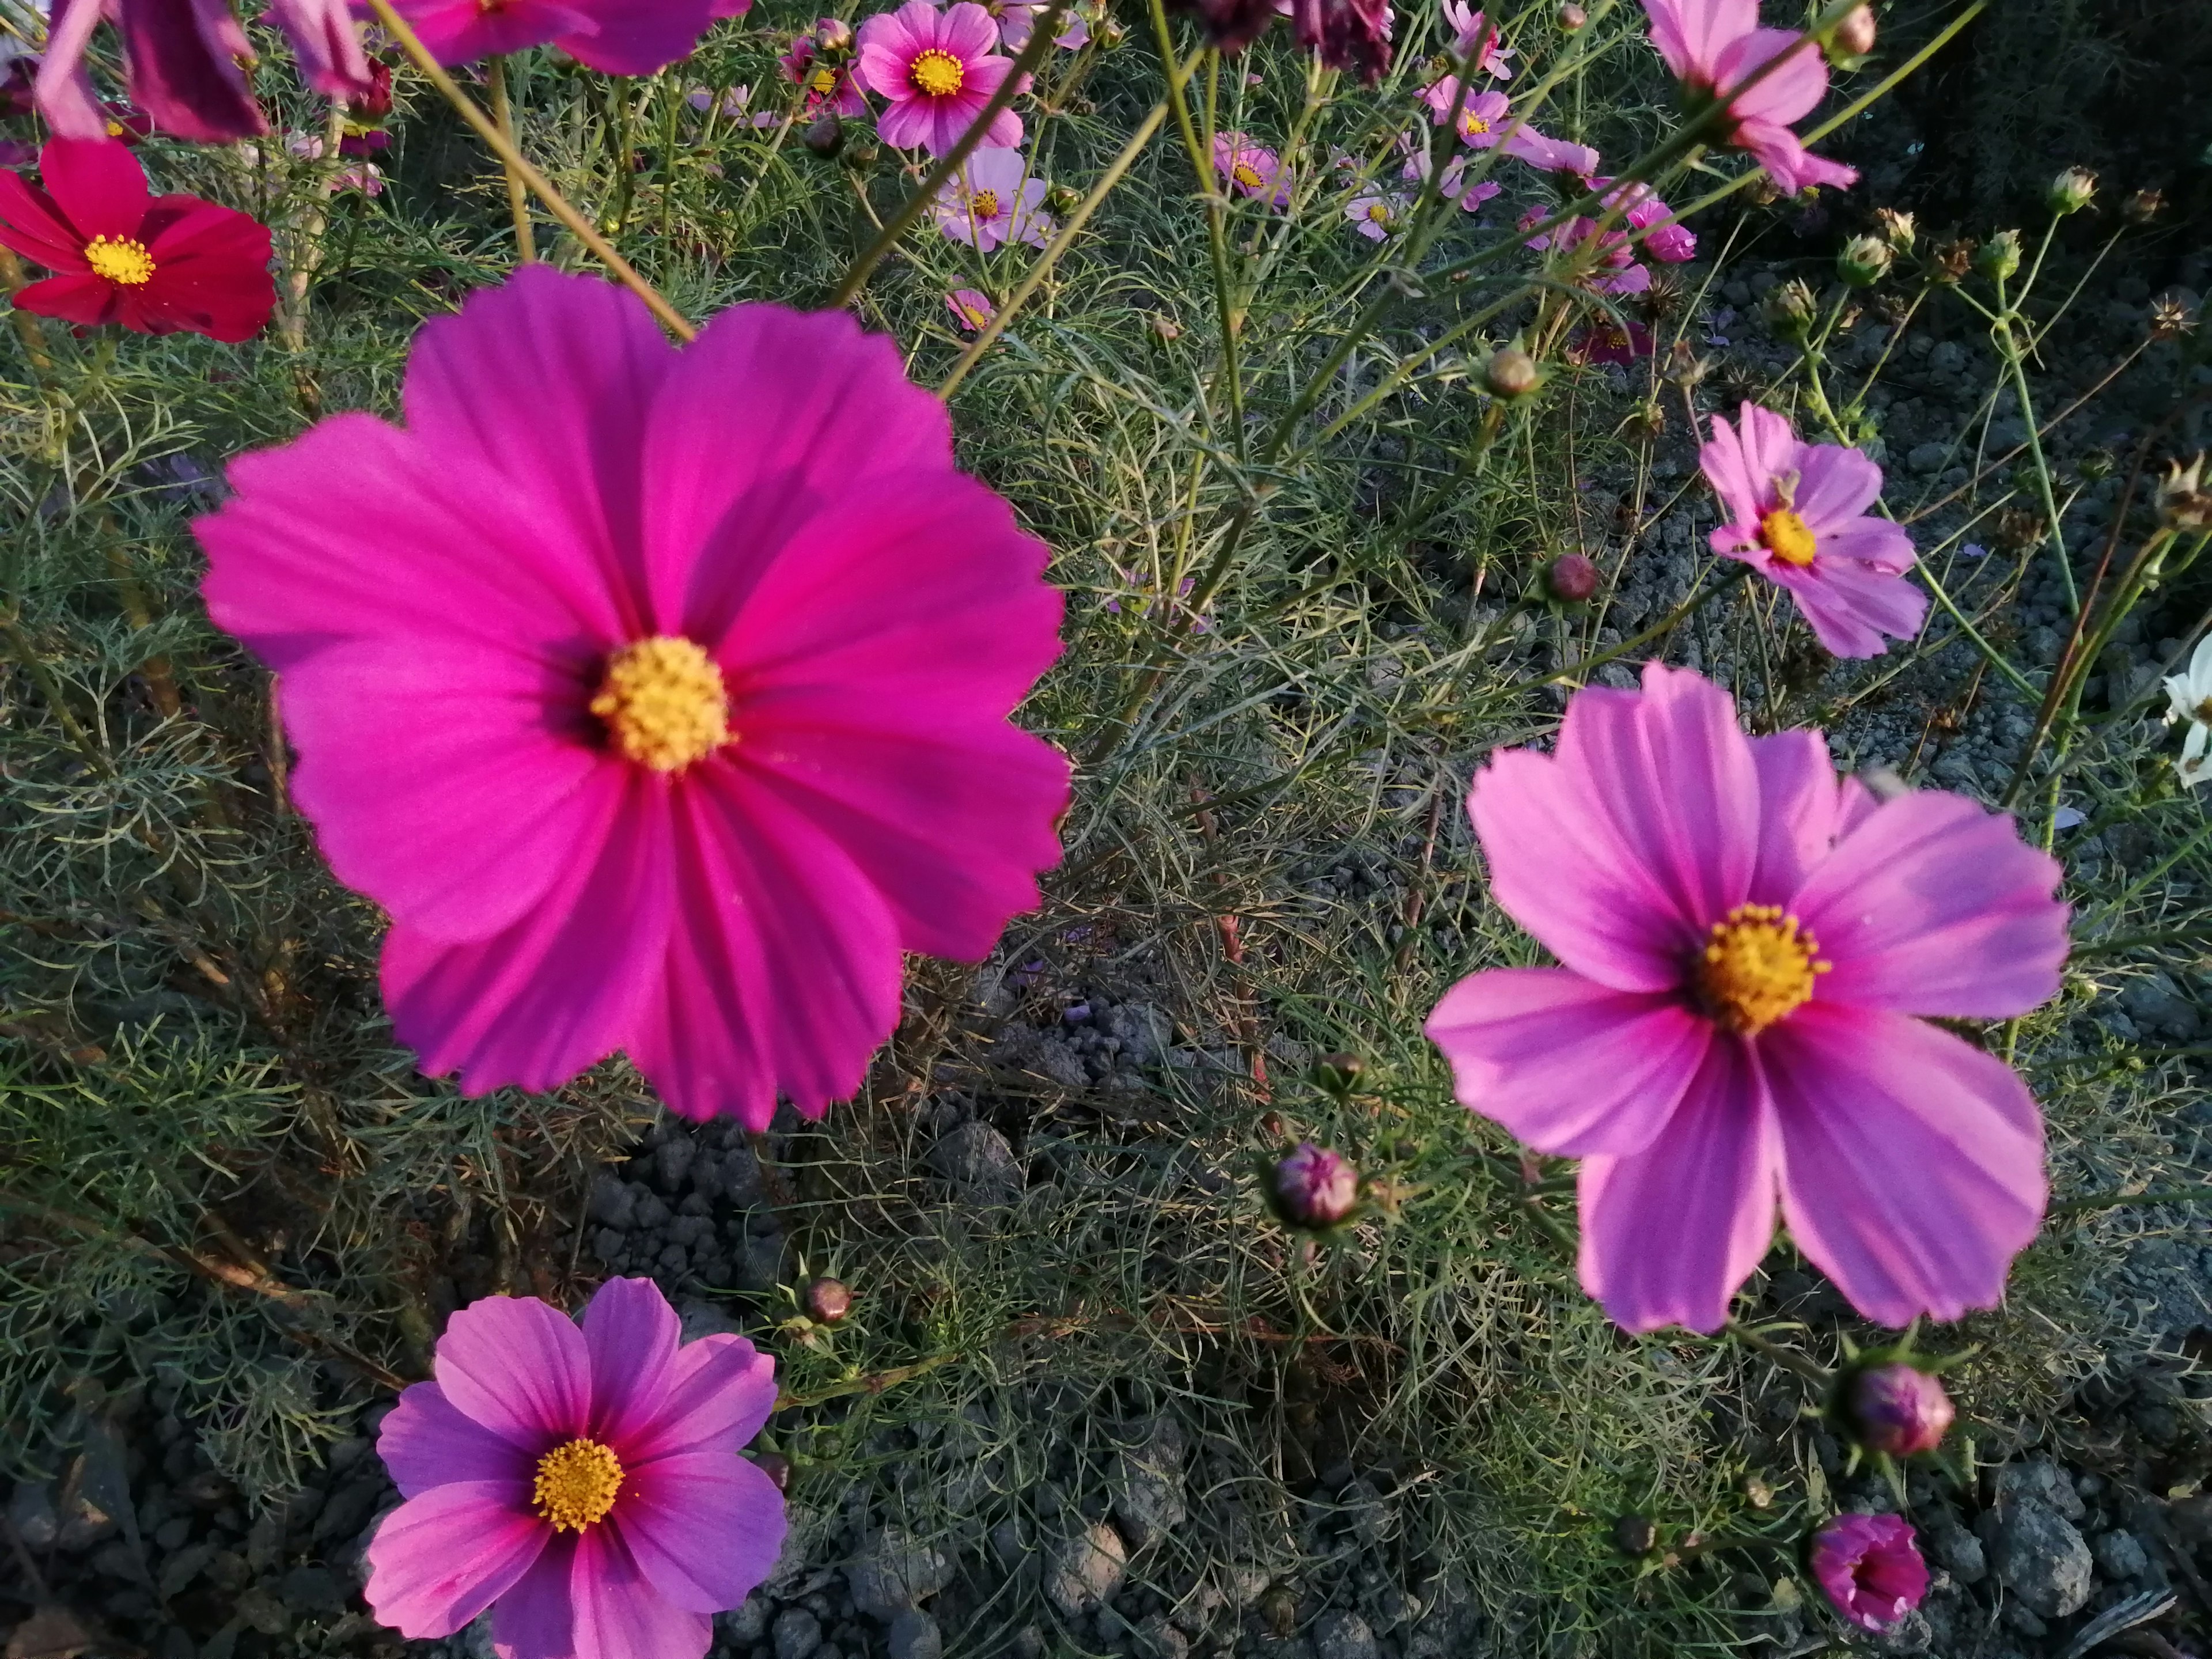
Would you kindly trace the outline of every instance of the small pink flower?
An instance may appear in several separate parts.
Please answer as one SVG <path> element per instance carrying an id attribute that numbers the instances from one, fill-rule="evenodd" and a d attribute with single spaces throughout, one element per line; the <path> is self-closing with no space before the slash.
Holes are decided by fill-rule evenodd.
<path id="1" fill-rule="evenodd" d="M 1453 32 L 1452 55 L 1463 62 L 1487 36 L 1489 41 L 1479 68 L 1496 79 L 1510 80 L 1513 71 L 1505 61 L 1516 55 L 1514 50 L 1499 45 L 1495 29 L 1488 24 L 1483 10 L 1471 9 L 1461 0 L 1443 0 L 1442 9 L 1446 24 Z"/>
<path id="2" fill-rule="evenodd" d="M 1822 646 L 1838 657 L 1864 658 L 1884 653 L 1883 635 L 1905 640 L 1917 636 L 1927 611 L 1927 597 L 1902 574 L 1915 562 L 1915 550 L 1907 532 L 1890 520 L 1865 514 L 1882 489 L 1881 470 L 1856 448 L 1801 442 L 1784 416 L 1747 402 L 1733 430 L 1721 416 L 1714 416 L 1712 441 L 1700 449 L 1701 467 L 1730 517 L 1710 538 L 1715 551 L 1742 561 L 1789 591 Z"/>
<path id="3" fill-rule="evenodd" d="M 1732 126 L 1723 141 L 1749 152 L 1786 195 L 1818 185 L 1848 185 L 1857 179 L 1856 170 L 1808 154 L 1790 125 L 1814 109 L 1826 92 L 1827 67 L 1817 41 L 1791 30 L 1758 27 L 1757 0 L 1643 0 L 1654 43 L 1674 75 L 1691 92 L 1724 99 Z M 1786 52 L 1789 58 L 1740 96 L 1729 96 L 1759 69 Z"/>
<path id="4" fill-rule="evenodd" d="M 952 290 L 946 297 L 946 305 L 963 332 L 978 333 L 994 319 L 997 313 L 995 305 L 987 295 L 971 288 Z"/>
<path id="5" fill-rule="evenodd" d="M 804 110 L 810 118 L 827 110 L 845 119 L 866 119 L 870 107 L 855 79 L 854 67 L 851 63 L 836 64 L 824 60 L 812 33 L 799 35 L 779 61 L 785 79 L 805 88 Z M 765 124 L 780 125 L 773 117 Z"/>
<path id="6" fill-rule="evenodd" d="M 1458 1098 L 1541 1152 L 1580 1158 L 1581 1283 L 1624 1328 L 1714 1330 L 1772 1242 L 1778 1200 L 1796 1244 L 1869 1319 L 1899 1327 L 1923 1315 L 1946 1321 L 1997 1303 L 2011 1259 L 2036 1233 L 2046 1197 L 2041 1117 L 2024 1084 L 2000 1059 L 1928 1021 L 2014 1017 L 2056 994 L 2068 938 L 2057 861 L 2023 844 L 2012 821 L 1954 793 L 1911 791 L 1882 803 L 1836 773 L 1818 732 L 1747 738 L 1727 693 L 1694 673 L 1647 663 L 1640 691 L 1587 687 L 1572 696 L 1553 752 L 1506 751 L 1476 777 L 1468 805 L 1498 902 L 1564 965 L 1477 972 L 1447 992 L 1425 1028 L 1453 1066 Z"/>
<path id="7" fill-rule="evenodd" d="M 1608 318 L 1595 323 L 1579 333 L 1570 344 L 1569 354 L 1586 363 L 1626 365 L 1653 354 L 1654 343 L 1650 333 L 1643 325 L 1632 321 L 1624 327 Z"/>
<path id="8" fill-rule="evenodd" d="M 1565 256 L 1579 254 L 1575 280 L 1595 293 L 1619 295 L 1647 292 L 1650 285 L 1650 272 L 1634 259 L 1635 250 L 1624 232 L 1599 229 L 1595 220 L 1578 216 L 1545 233 L 1530 236 L 1525 245 L 1539 251 L 1550 250 Z M 1522 217 L 1522 228 L 1529 228 L 1550 216 L 1534 207 Z"/>
<path id="9" fill-rule="evenodd" d="M 394 5 L 441 64 L 453 65 L 550 43 L 589 68 L 611 75 L 649 75 L 690 54 L 713 21 L 749 10 L 750 0 L 394 0 Z"/>
<path id="10" fill-rule="evenodd" d="M 1455 129 L 1462 142 L 1474 148 L 1488 149 L 1498 143 L 1510 124 L 1510 102 L 1505 94 L 1491 88 L 1471 90 L 1462 100 L 1459 77 L 1447 76 L 1422 92 L 1421 99 L 1431 110 L 1433 125 L 1441 125 L 1453 119 L 1454 103 L 1461 105 Z"/>
<path id="11" fill-rule="evenodd" d="M 1241 131 L 1224 131 L 1216 132 L 1213 145 L 1213 167 L 1232 190 L 1247 198 L 1265 199 L 1272 208 L 1286 208 L 1291 199 L 1292 180 L 1275 152 L 1259 144 Z"/>
<path id="12" fill-rule="evenodd" d="M 1586 188 L 1601 161 L 1600 153 L 1589 146 L 1550 137 L 1524 125 L 1504 139 L 1505 153 L 1541 171 L 1572 176 Z"/>
<path id="13" fill-rule="evenodd" d="M 941 12 L 925 0 L 909 0 L 899 11 L 873 15 L 860 26 L 858 70 L 862 84 L 890 101 L 877 124 L 884 142 L 900 148 L 921 147 L 940 156 L 955 148 L 1013 67 L 1012 59 L 994 53 L 999 33 L 989 13 L 974 0 L 957 0 Z M 1021 119 L 1011 108 L 1000 111 L 982 140 L 990 146 L 1019 146 L 1024 131 Z"/>
<path id="14" fill-rule="evenodd" d="M 1028 174 L 1024 154 L 1019 149 L 985 147 L 973 150 L 953 184 L 932 205 L 939 228 L 947 238 L 988 252 L 1012 240 L 1042 248 L 1054 229 L 1052 220 L 1038 210 L 1048 188 L 1045 181 Z"/>
<path id="15" fill-rule="evenodd" d="M 447 1637 L 492 1608 L 494 1646 L 508 1659 L 698 1659 L 711 1644 L 713 1613 L 738 1606 L 775 1566 L 787 1528 L 783 1498 L 771 1477 L 739 1453 L 764 1425 L 778 1396 L 772 1361 L 738 1335 L 710 1334 L 681 1346 L 678 1317 L 650 1280 L 616 1278 L 595 1292 L 580 1326 L 538 1298 L 485 1297 L 453 1314 L 435 1350 L 435 1381 L 410 1385 L 380 1426 L 377 1449 L 404 1501 L 381 1522 L 368 1548 L 366 1597 L 380 1621 L 414 1640 Z"/>
<path id="16" fill-rule="evenodd" d="M 1929 1577 L 1911 1525 L 1897 1516 L 1851 1514 L 1835 1516 L 1818 1530 L 1810 1551 L 1811 1571 L 1832 1603 L 1850 1623 L 1872 1632 L 1888 1630 L 1919 1605 L 1928 1591 Z"/>
<path id="17" fill-rule="evenodd" d="M 1443 199 L 1456 203 L 1462 211 L 1472 213 L 1479 210 L 1481 204 L 1501 194 L 1501 187 L 1487 179 L 1469 185 L 1463 177 L 1473 158 L 1457 154 L 1446 164 L 1437 188 Z M 1432 164 L 1426 145 L 1415 134 L 1401 135 L 1401 143 L 1409 155 L 1400 173 L 1402 179 L 1416 183 L 1426 180 Z"/>
<path id="18" fill-rule="evenodd" d="M 1684 263 L 1695 257 L 1696 236 L 1684 225 L 1663 223 L 1673 216 L 1673 210 L 1646 185 L 1633 182 L 1610 191 L 1604 199 L 1606 207 L 1619 210 L 1628 224 L 1641 230 L 1655 225 L 1663 226 L 1637 241 L 1637 247 L 1664 263 Z M 1608 178 L 1592 179 L 1593 188 L 1604 188 L 1613 182 Z"/>
<path id="19" fill-rule="evenodd" d="M 1344 212 L 1361 236 L 1379 243 L 1398 232 L 1409 204 L 1405 198 L 1394 193 L 1370 191 L 1358 196 L 1348 204 Z"/>
<path id="20" fill-rule="evenodd" d="M 1044 0 L 1005 0 L 1000 9 L 1000 40 L 1008 52 L 1018 53 L 1025 48 L 1030 40 L 1037 16 L 1049 8 Z M 1077 50 L 1088 44 L 1090 38 L 1085 20 L 1072 9 L 1064 15 L 1060 33 L 1054 38 L 1054 46 L 1064 50 Z"/>

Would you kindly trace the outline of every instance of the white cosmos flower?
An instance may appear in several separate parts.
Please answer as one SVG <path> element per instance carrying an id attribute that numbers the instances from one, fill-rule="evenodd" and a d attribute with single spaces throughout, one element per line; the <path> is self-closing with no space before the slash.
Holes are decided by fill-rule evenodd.
<path id="1" fill-rule="evenodd" d="M 2208 635 L 2196 647 L 2186 672 L 2163 681 L 2172 704 L 2166 722 L 2183 719 L 2190 723 L 2176 773 L 2184 786 L 2194 787 L 2212 779 L 2212 635 Z"/>

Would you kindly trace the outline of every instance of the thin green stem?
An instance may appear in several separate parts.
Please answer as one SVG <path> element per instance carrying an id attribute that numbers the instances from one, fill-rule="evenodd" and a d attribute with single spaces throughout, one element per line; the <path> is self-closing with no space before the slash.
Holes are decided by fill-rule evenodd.
<path id="1" fill-rule="evenodd" d="M 537 256 L 529 210 L 529 189 L 522 175 L 505 156 L 501 157 L 511 218 L 514 225 L 518 263 L 526 264 L 535 262 Z M 487 76 L 489 88 L 492 118 L 510 146 L 519 149 L 510 98 L 509 82 L 505 57 L 495 54 L 488 60 Z"/>

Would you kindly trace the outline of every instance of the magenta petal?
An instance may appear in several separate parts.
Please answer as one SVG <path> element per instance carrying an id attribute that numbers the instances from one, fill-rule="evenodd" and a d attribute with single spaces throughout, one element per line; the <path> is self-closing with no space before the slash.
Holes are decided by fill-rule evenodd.
<path id="1" fill-rule="evenodd" d="M 1730 1300 L 1766 1252 L 1773 1235 L 1779 1144 L 1772 1109 L 1749 1043 L 1723 1037 L 1711 1043 L 1702 1068 L 1662 1135 L 1643 1152 L 1628 1158 L 1591 1157 L 1582 1164 L 1579 1184 L 1582 1234 L 1578 1264 L 1583 1287 L 1626 1330 L 1642 1333 L 1674 1323 L 1709 1334 L 1726 1322 Z"/>
<path id="2" fill-rule="evenodd" d="M 486 1428 L 453 1407 L 436 1382 L 420 1382 L 406 1388 L 380 1427 L 376 1449 L 402 1496 L 411 1498 L 437 1486 L 454 1482 L 495 1482 L 527 1486 L 534 1476 L 534 1453 Z"/>
<path id="3" fill-rule="evenodd" d="M 1759 1036 L 1782 1139 L 1784 1212 L 1797 1243 L 1868 1318 L 1896 1327 L 1923 1315 L 1947 1321 L 2000 1300 L 2010 1261 L 2036 1234 L 2047 1195 L 2040 1118 L 2025 1085 L 2008 1066 L 1954 1036 L 1902 1015 L 1827 1006 L 1816 1000 Z"/>
<path id="4" fill-rule="evenodd" d="M 591 1364 L 592 1393 L 589 1437 L 620 1451 L 663 1410 L 673 1376 L 681 1324 L 665 1295 L 652 1280 L 637 1278 L 614 1278 L 605 1282 L 594 1294 L 585 1312 L 582 1327 Z"/>
<path id="5" fill-rule="evenodd" d="M 1823 557 L 1809 567 L 1795 567 L 1778 559 L 1766 562 L 1764 573 L 1790 592 L 1822 647 L 1838 658 L 1863 659 L 1883 654 L 1887 636 L 1906 641 L 1917 635 L 1928 610 L 1928 597 L 1906 578 L 1871 570 L 1848 559 Z"/>
<path id="6" fill-rule="evenodd" d="M 1808 872 L 1827 855 L 1838 833 L 1838 780 L 1824 736 L 1817 731 L 1799 730 L 1750 738 L 1760 796 L 1759 858 L 1751 885 L 1752 893 L 1765 902 L 1776 902 L 1796 891 Z"/>
<path id="7" fill-rule="evenodd" d="M 1793 29 L 1756 28 L 1729 40 L 1713 61 L 1715 83 L 1724 94 L 1741 84 L 1764 66 L 1785 53 L 1790 56 L 1747 90 L 1729 99 L 1730 112 L 1739 121 L 1755 120 L 1784 127 L 1811 112 L 1826 92 L 1828 70 L 1818 44 Z"/>
<path id="8" fill-rule="evenodd" d="M 619 1528 L 604 1525 L 586 1528 L 579 1537 L 570 1582 L 574 1659 L 702 1659 L 712 1640 L 712 1620 L 707 1613 L 679 1607 L 665 1597 L 644 1574 Z"/>
<path id="9" fill-rule="evenodd" d="M 773 1410 L 778 1395 L 773 1360 L 743 1338 L 716 1333 L 684 1345 L 675 1359 L 671 1386 L 656 1419 L 625 1446 L 625 1455 L 635 1463 L 701 1453 L 737 1453 L 759 1432 Z"/>
<path id="10" fill-rule="evenodd" d="M 1448 990 L 1424 1028 L 1453 1066 L 1456 1096 L 1464 1106 L 1504 1125 L 1516 1137 L 1540 1152 L 1560 1156 L 1638 1153 L 1661 1133 L 1702 1063 L 1715 1030 L 1711 1023 L 1685 1010 L 1677 996 L 1628 994 L 1612 990 L 1563 970 L 1504 969 L 1477 973 Z"/>
<path id="11" fill-rule="evenodd" d="M 736 1607 L 775 1569 L 787 1528 L 783 1495 L 766 1474 L 747 1459 L 723 1452 L 699 1452 L 659 1459 L 631 1470 L 614 1518 L 641 1571 L 657 1591 L 674 1606 L 708 1613 Z"/>
<path id="12" fill-rule="evenodd" d="M 591 1373 L 584 1335 L 568 1317 L 538 1298 L 493 1296 L 479 1299 L 453 1314 L 435 1347 L 435 1377 L 447 1401 L 477 1424 L 534 1455 L 585 1431 L 591 1406 Z"/>
<path id="13" fill-rule="evenodd" d="M 521 1577 L 544 1547 L 551 1529 L 530 1512 L 527 1483 L 458 1480 L 410 1498 L 384 1519 L 365 1555 L 371 1571 L 365 1595 L 378 1620 L 412 1640 L 445 1637 L 467 1625 Z"/>
<path id="14" fill-rule="evenodd" d="M 579 1659 L 574 1640 L 571 1591 L 579 1533 L 553 1533 L 531 1567 L 497 1602 L 493 1619 L 494 1650 L 499 1659 Z"/>
<path id="15" fill-rule="evenodd" d="M 1841 522 L 1858 518 L 1880 495 L 1883 479 L 1880 468 L 1859 450 L 1821 443 L 1801 447 L 1798 460 L 1801 479 L 1794 498 L 1795 511 L 1817 534 Z"/>
<path id="16" fill-rule="evenodd" d="M 1942 792 L 1919 791 L 1881 805 L 1814 871 L 1790 905 L 1833 965 L 1818 986 L 1819 1001 L 1934 1017 L 2002 1019 L 2025 1012 L 2056 994 L 2068 945 L 2068 908 L 2052 896 L 2063 872 L 2054 859 L 2023 843 L 2010 816 L 1989 812 L 1970 799 Z"/>

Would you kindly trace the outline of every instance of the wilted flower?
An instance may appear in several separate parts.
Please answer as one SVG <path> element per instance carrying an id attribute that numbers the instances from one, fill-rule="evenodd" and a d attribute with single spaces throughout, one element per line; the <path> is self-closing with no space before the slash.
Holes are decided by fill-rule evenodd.
<path id="1" fill-rule="evenodd" d="M 1893 252 L 1901 254 L 1910 253 L 1914 246 L 1917 234 L 1915 215 L 1885 207 L 1875 210 L 1873 216 L 1877 233 Z"/>
<path id="2" fill-rule="evenodd" d="M 1325 66 L 1342 70 L 1356 70 L 1369 86 L 1377 83 L 1391 62 L 1392 18 L 1389 0 L 1291 0 L 1294 33 L 1300 44 L 1316 51 Z"/>
<path id="3" fill-rule="evenodd" d="M 1555 557 L 1546 568 L 1545 584 L 1552 597 L 1565 604 L 1582 604 L 1593 598 L 1601 583 L 1601 574 L 1596 563 L 1584 554 L 1571 553 Z"/>
<path id="4" fill-rule="evenodd" d="M 1851 238 L 1838 255 L 1838 272 L 1844 282 L 1853 287 L 1868 287 L 1881 280 L 1891 270 L 1895 256 L 1891 245 L 1871 234 Z"/>
<path id="5" fill-rule="evenodd" d="M 1048 189 L 1047 182 L 1028 173 L 1024 151 L 1015 148 L 986 147 L 972 151 L 952 185 L 931 204 L 938 223 L 946 238 L 989 252 L 1009 241 L 1024 241 L 1038 247 L 1045 246 L 1054 228 L 1040 209 Z"/>
<path id="6" fill-rule="evenodd" d="M 2148 317 L 2148 331 L 2153 339 L 2169 339 L 2190 331 L 2195 327 L 2195 320 L 2187 301 L 2178 294 L 2167 293 L 2156 296 L 2152 302 Z"/>
<path id="7" fill-rule="evenodd" d="M 2021 261 L 2022 251 L 2020 233 L 2013 228 L 1995 234 L 1975 251 L 1972 261 L 1973 270 L 1991 282 L 2004 282 L 2016 273 Z"/>
<path id="8" fill-rule="evenodd" d="M 2132 224 L 2140 226 L 2150 222 L 2163 210 L 2166 204 L 2162 191 L 2154 188 L 2137 190 L 2130 195 L 2123 208 L 2124 216 Z"/>
<path id="9" fill-rule="evenodd" d="M 2209 635 L 2196 646 L 2185 673 L 2165 678 L 2163 684 L 2171 702 L 2166 722 L 2180 720 L 2190 723 L 2180 760 L 2177 763 L 2176 775 L 2184 786 L 2193 787 L 2212 779 L 2212 635 Z"/>
<path id="10" fill-rule="evenodd" d="M 1834 772 L 1821 735 L 1804 730 L 1747 738 L 1728 694 L 1693 672 L 1648 663 L 1639 691 L 1589 687 L 1572 696 L 1553 750 L 1499 753 L 1475 779 L 1468 806 L 1498 902 L 1564 965 L 1478 972 L 1449 990 L 1425 1027 L 1453 1066 L 1458 1098 L 1545 1154 L 1580 1158 L 1582 1285 L 1624 1328 L 1714 1330 L 1772 1240 L 1778 1198 L 1796 1245 L 1869 1317 L 1893 1326 L 1996 1304 L 2012 1256 L 2035 1235 L 2046 1197 L 2039 1115 L 2022 1081 L 1998 1059 L 1929 1020 L 2008 1018 L 2055 994 L 2068 940 L 2056 860 L 2022 843 L 2014 823 L 1958 794 L 1910 791 L 1882 802 Z"/>
<path id="11" fill-rule="evenodd" d="M 956 0 L 941 11 L 927 0 L 908 0 L 899 10 L 870 16 L 859 29 L 858 76 L 867 88 L 890 100 L 877 123 L 883 142 L 899 148 L 924 148 L 934 155 L 946 155 L 958 143 L 1013 67 L 1013 60 L 995 53 L 999 33 L 989 13 L 974 0 Z M 995 147 L 1013 147 L 1023 142 L 1023 121 L 1010 107 L 996 113 L 982 142 Z"/>
<path id="12" fill-rule="evenodd" d="M 1895 1515 L 1841 1514 L 1829 1520 L 1816 1533 L 1810 1551 L 1810 1570 L 1833 1605 L 1851 1624 L 1878 1632 L 1893 1626 L 1921 1602 L 1929 1588 L 1929 1574 L 1911 1525 Z"/>
<path id="13" fill-rule="evenodd" d="M 946 297 L 946 305 L 964 332 L 975 333 L 987 326 L 996 316 L 995 305 L 984 295 L 970 288 L 952 290 Z"/>
<path id="14" fill-rule="evenodd" d="M 1244 197 L 1265 200 L 1272 208 L 1286 208 L 1291 198 L 1292 181 L 1276 153 L 1237 131 L 1219 131 L 1214 135 L 1213 166 L 1231 188 Z"/>
<path id="15" fill-rule="evenodd" d="M 587 67 L 606 74 L 636 76 L 650 75 L 690 55 L 714 20 L 743 15 L 752 0 L 501 0 L 495 6 L 475 0 L 393 0 L 394 6 L 441 64 L 453 65 L 551 44 Z"/>
<path id="16" fill-rule="evenodd" d="M 1971 240 L 1960 237 L 1935 246 L 1930 255 L 1929 273 L 1937 282 L 1954 285 L 1962 282 L 1976 262 L 1976 247 Z"/>
<path id="17" fill-rule="evenodd" d="M 1756 0 L 1643 0 L 1654 43 L 1675 76 L 1691 92 L 1722 100 L 1729 126 L 1721 141 L 1748 151 L 1786 195 L 1818 185 L 1847 185 L 1857 179 L 1856 169 L 1807 153 L 1790 125 L 1817 106 L 1827 88 L 1827 66 L 1814 43 L 1791 30 L 1757 27 Z M 1771 63 L 1775 66 L 1741 94 L 1735 91 Z"/>
<path id="18" fill-rule="evenodd" d="M 1937 1376 L 1901 1359 L 1864 1366 L 1849 1374 L 1842 1412 L 1851 1434 L 1869 1450 L 1899 1458 L 1930 1452 L 1939 1446 L 1954 1419 L 1954 1407 Z"/>
<path id="19" fill-rule="evenodd" d="M 1516 56 L 1514 50 L 1502 46 L 1495 27 L 1488 22 L 1482 9 L 1471 9 L 1463 0 L 1441 0 L 1445 26 L 1452 31 L 1451 54 L 1463 64 L 1480 45 L 1484 48 L 1478 68 L 1498 80 L 1510 80 L 1513 71 L 1505 60 Z"/>
<path id="20" fill-rule="evenodd" d="M 1817 310 L 1816 299 L 1807 283 L 1795 278 L 1771 289 L 1760 304 L 1761 317 L 1770 330 L 1781 337 L 1790 339 L 1802 338 L 1809 328 Z"/>
<path id="21" fill-rule="evenodd" d="M 1275 1164 L 1273 1177 L 1273 1196 L 1279 1216 L 1291 1225 L 1320 1231 L 1334 1226 L 1350 1216 L 1358 1203 L 1360 1181 L 1354 1165 L 1337 1153 L 1306 1141 Z"/>
<path id="22" fill-rule="evenodd" d="M 2053 179 L 2047 193 L 2047 201 L 2051 211 L 2061 216 L 2069 215 L 2090 206 L 2095 194 L 2097 179 L 2094 173 L 2079 167 L 2072 167 L 2061 171 Z"/>

